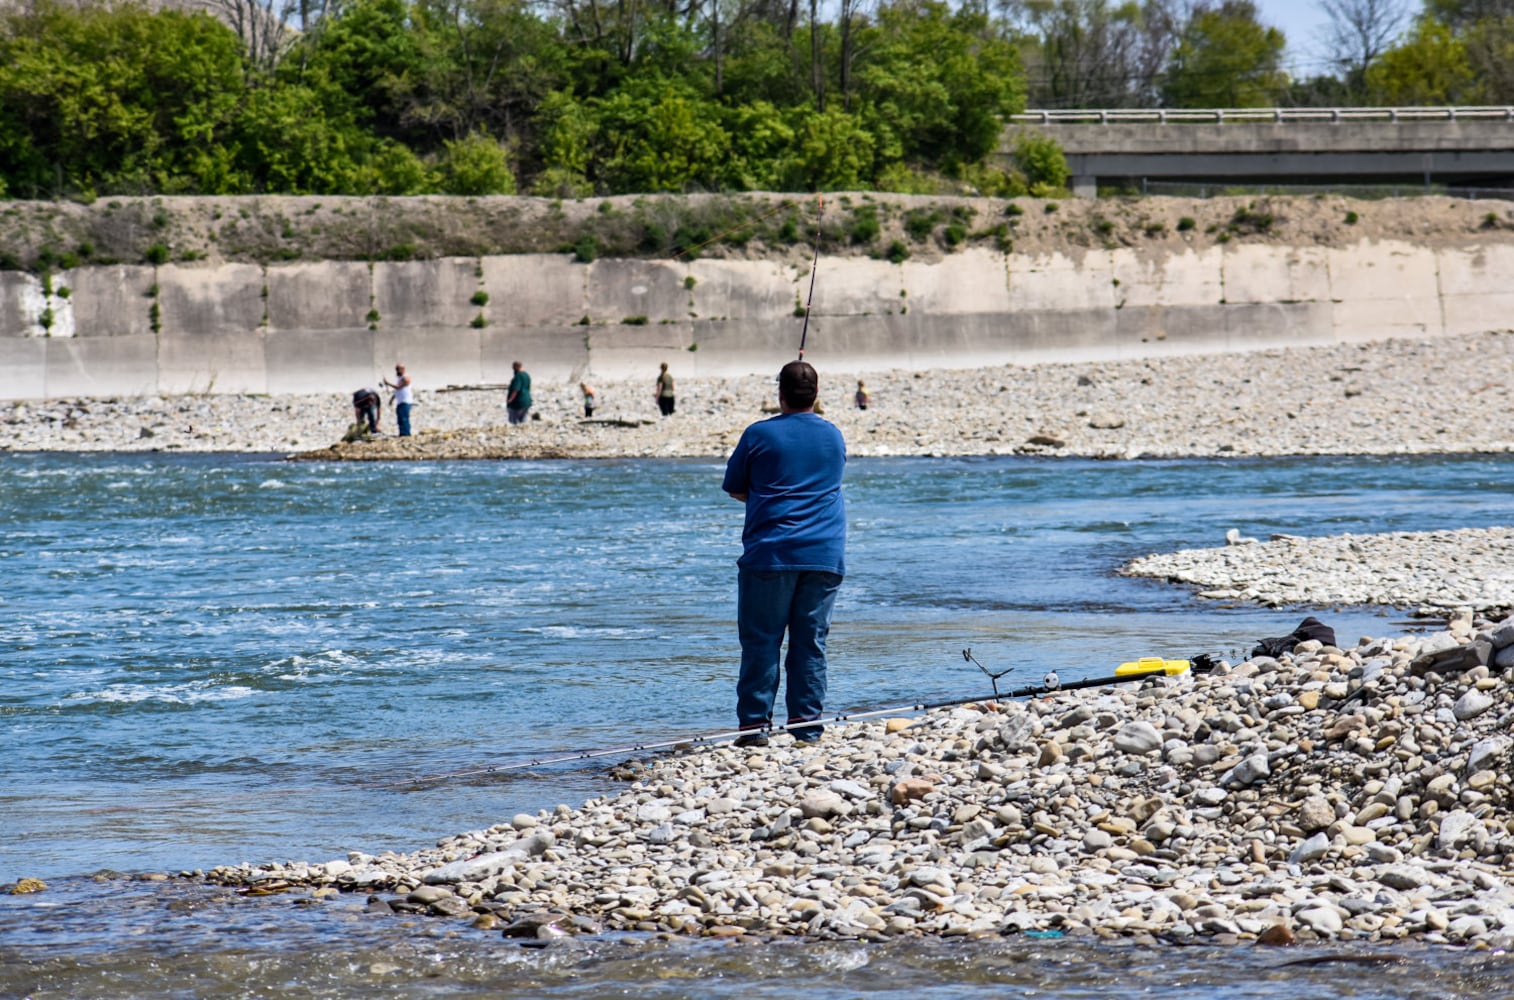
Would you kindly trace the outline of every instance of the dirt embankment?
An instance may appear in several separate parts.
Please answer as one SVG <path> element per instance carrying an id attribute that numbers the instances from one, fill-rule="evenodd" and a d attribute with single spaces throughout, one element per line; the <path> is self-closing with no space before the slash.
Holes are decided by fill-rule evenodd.
<path id="1" fill-rule="evenodd" d="M 968 198 L 851 193 L 816 196 L 766 194 L 614 197 L 564 201 L 524 197 L 353 198 L 276 196 L 224 198 L 173 197 L 101 199 L 91 204 L 14 201 L 0 213 L 0 270 L 52 270 L 92 264 L 157 264 L 192 261 L 270 263 L 298 260 L 394 260 L 523 253 L 573 253 L 585 260 L 603 256 L 809 259 L 819 221 L 823 254 L 935 261 L 974 244 L 1033 254 L 1125 247 L 1168 253 L 1238 242 L 1338 247 L 1366 241 L 1399 240 L 1427 246 L 1514 242 L 1514 207 L 1510 203 L 1430 197 L 1369 201 L 1323 196 L 1053 200 Z"/>

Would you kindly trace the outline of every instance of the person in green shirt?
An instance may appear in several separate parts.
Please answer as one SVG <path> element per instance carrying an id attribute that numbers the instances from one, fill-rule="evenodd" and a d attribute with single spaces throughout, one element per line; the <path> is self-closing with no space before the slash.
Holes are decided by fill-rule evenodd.
<path id="1" fill-rule="evenodd" d="M 508 390 L 506 403 L 510 425 L 525 423 L 532 402 L 530 389 L 531 381 L 529 374 L 524 371 L 522 361 L 513 361 L 512 367 L 514 374 Z"/>

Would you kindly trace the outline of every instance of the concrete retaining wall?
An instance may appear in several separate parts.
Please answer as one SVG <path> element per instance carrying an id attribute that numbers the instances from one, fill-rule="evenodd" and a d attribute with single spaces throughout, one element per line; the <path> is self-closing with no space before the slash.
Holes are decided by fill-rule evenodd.
<path id="1" fill-rule="evenodd" d="M 422 388 L 507 381 L 512 360 L 523 360 L 540 380 L 644 375 L 666 359 L 693 376 L 765 374 L 796 354 L 810 268 L 767 261 L 598 261 L 585 265 L 556 254 L 408 262 L 82 268 L 50 277 L 0 271 L 0 399 L 201 392 L 347 392 L 407 363 Z M 1403 243 L 1366 243 L 1348 248 L 1237 245 L 1167 254 L 1122 249 L 1039 255 L 970 250 L 933 263 L 821 257 L 805 353 L 817 364 L 856 372 L 1241 350 L 1404 336 L 1428 337 L 1507 328 L 1514 301 L 1514 245 L 1435 250 Z"/>

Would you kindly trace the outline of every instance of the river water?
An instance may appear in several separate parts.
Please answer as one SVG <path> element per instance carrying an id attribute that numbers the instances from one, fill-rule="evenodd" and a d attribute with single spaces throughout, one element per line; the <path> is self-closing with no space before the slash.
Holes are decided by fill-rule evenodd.
<path id="1" fill-rule="evenodd" d="M 250 456 L 0 454 L 0 883 L 42 877 L 47 892 L 0 898 L 0 996 L 343 996 L 379 991 L 446 996 L 978 996 L 986 989 L 1012 996 L 1416 997 L 1514 995 L 1514 973 L 1498 958 L 1419 948 L 1390 953 L 1406 965 L 1379 965 L 1380 952 L 1281 955 L 1252 949 L 1145 947 L 1017 938 L 990 943 L 675 945 L 616 937 L 531 949 L 446 921 L 367 917 L 357 897 L 307 907 L 283 896 L 250 901 L 216 888 L 95 873 L 177 872 L 229 863 L 414 850 L 447 835 L 617 790 L 606 769 L 616 758 L 508 770 L 538 757 L 729 729 L 734 709 L 734 578 L 742 508 L 719 492 L 721 463 L 701 460 L 321 465 Z M 1514 459 L 1499 457 L 1104 462 L 1032 459 L 854 459 L 848 466 L 849 574 L 834 616 L 830 708 L 847 712 L 990 692 L 964 648 L 1012 685 L 1103 674 L 1138 655 L 1244 654 L 1259 638 L 1289 633 L 1307 609 L 1226 608 L 1199 601 L 1181 588 L 1113 575 L 1120 562 L 1146 552 L 1220 543 L 1229 527 L 1256 537 L 1514 524 Z M 1315 609 L 1343 642 L 1403 631 L 1401 609 Z"/>

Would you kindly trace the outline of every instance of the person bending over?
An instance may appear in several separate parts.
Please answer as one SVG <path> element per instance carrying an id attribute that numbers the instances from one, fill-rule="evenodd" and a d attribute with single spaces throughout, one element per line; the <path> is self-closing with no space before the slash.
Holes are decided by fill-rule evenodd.
<path id="1" fill-rule="evenodd" d="M 365 387 L 353 392 L 354 419 L 357 425 L 364 426 L 369 434 L 378 434 L 381 411 L 381 399 L 378 393 L 369 388 Z"/>

